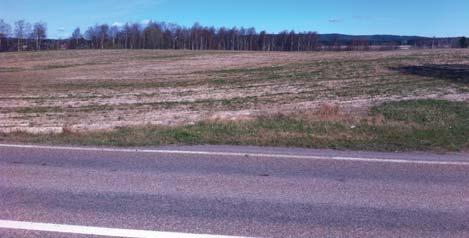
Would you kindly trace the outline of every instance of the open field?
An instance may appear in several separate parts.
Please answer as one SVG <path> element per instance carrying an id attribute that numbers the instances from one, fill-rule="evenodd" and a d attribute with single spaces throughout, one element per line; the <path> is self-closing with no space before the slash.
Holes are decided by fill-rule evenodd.
<path id="1" fill-rule="evenodd" d="M 177 143 L 211 143 L 273 145 L 384 150 L 407 149 L 459 150 L 469 147 L 467 113 L 469 98 L 469 50 L 396 51 L 388 52 L 310 52 L 299 53 L 267 52 L 217 52 L 124 50 L 84 51 L 0 53 L 0 140 L 51 143 L 97 144 L 126 146 L 131 145 L 141 146 Z M 416 118 L 397 118 L 402 113 L 415 113 Z M 383 104 L 383 103 L 410 100 L 406 103 Z M 455 115 L 446 122 L 447 115 Z M 443 101 L 418 99 L 439 99 Z M 59 135 L 45 135 L 52 132 Z M 41 134 L 32 136 L 26 133 Z"/>

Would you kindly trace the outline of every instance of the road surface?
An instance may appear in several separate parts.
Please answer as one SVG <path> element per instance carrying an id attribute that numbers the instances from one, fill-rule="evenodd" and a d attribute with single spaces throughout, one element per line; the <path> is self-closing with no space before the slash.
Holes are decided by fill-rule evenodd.
<path id="1" fill-rule="evenodd" d="M 340 152 L 324 150 L 286 149 L 223 146 L 173 147 L 140 150 L 130 149 L 107 149 L 0 145 L 0 237 L 98 237 L 97 235 L 114 235 L 126 237 L 205 237 L 199 234 L 241 237 L 469 237 L 469 154 L 442 155 L 419 153 L 402 154 L 392 153 Z"/>

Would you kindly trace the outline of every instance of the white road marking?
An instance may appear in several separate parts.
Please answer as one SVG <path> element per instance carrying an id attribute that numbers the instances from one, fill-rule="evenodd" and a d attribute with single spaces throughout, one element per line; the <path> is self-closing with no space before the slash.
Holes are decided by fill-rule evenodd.
<path id="1" fill-rule="evenodd" d="M 98 227 L 82 226 L 69 225 L 45 223 L 39 223 L 18 221 L 0 220 L 0 228 L 9 229 L 24 230 L 35 231 L 50 232 L 74 234 L 87 235 L 91 235 L 113 237 L 138 238 L 240 238 L 242 237 L 216 235 L 196 234 L 169 232 L 152 231 L 144 230 L 123 229 L 109 228 Z"/>
<path id="2" fill-rule="evenodd" d="M 192 155 L 217 156 L 229 156 L 242 157 L 246 156 L 255 157 L 280 158 L 305 159 L 316 160 L 328 160 L 341 161 L 362 162 L 385 163 L 409 164 L 432 165 L 446 165 L 465 166 L 469 166 L 469 162 L 461 161 L 441 161 L 419 160 L 392 159 L 372 158 L 345 157 L 337 156 L 325 156 L 303 155 L 281 154 L 251 153 L 223 152 L 199 151 L 171 150 L 134 149 L 104 148 L 78 147 L 52 146 L 28 145 L 0 144 L 0 147 L 9 148 L 19 148 L 42 149 L 60 150 L 83 151 L 108 152 L 137 153 L 173 154 Z"/>

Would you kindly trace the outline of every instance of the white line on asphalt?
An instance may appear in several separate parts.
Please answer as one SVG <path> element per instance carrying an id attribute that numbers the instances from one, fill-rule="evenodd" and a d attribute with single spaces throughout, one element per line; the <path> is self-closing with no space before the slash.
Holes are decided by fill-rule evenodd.
<path id="1" fill-rule="evenodd" d="M 234 236 L 209 235 L 203 234 L 195 234 L 171 232 L 166 232 L 142 230 L 125 229 L 107 228 L 99 227 L 81 226 L 57 224 L 45 223 L 39 223 L 18 221 L 0 220 L 0 228 L 9 229 L 34 231 L 51 232 L 74 234 L 103 236 L 114 237 L 137 238 L 241 238 Z"/>
<path id="2" fill-rule="evenodd" d="M 446 165 L 469 166 L 469 162 L 459 161 L 441 161 L 419 160 L 392 159 L 374 158 L 343 157 L 337 156 L 325 156 L 303 155 L 281 154 L 251 153 L 224 152 L 202 151 L 169 150 L 136 149 L 101 148 L 81 147 L 46 146 L 34 145 L 24 145 L 4 144 L 0 144 L 0 147 L 9 148 L 18 148 L 41 149 L 63 150 L 80 151 L 110 152 L 135 153 L 144 153 L 167 154 L 197 155 L 211 156 L 215 156 L 256 157 L 279 158 L 305 159 L 316 160 L 328 160 L 341 161 L 362 162 L 385 163 L 410 164 L 433 165 Z"/>

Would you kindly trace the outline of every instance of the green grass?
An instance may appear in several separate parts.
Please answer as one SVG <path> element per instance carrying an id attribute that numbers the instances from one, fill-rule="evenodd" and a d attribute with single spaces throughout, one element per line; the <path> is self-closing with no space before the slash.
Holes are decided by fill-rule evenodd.
<path id="1" fill-rule="evenodd" d="M 54 112 L 55 113 L 64 111 L 62 108 L 58 107 L 20 107 L 14 109 L 16 113 L 22 113 L 26 114 L 29 113 L 50 113 Z"/>
<path id="2" fill-rule="evenodd" d="M 253 120 L 220 122 L 205 121 L 190 125 L 173 127 L 153 126 L 148 126 L 136 128 L 119 128 L 115 130 L 106 132 L 92 132 L 84 133 L 66 132 L 62 134 L 34 135 L 19 133 L 0 135 L 0 139 L 32 143 L 61 144 L 110 146 L 153 146 L 173 144 L 183 145 L 212 144 L 275 146 L 363 150 L 386 151 L 408 151 L 412 150 L 431 151 L 457 151 L 469 148 L 469 104 L 461 102 L 452 102 L 440 100 L 414 100 L 410 101 L 391 102 L 372 108 L 368 117 L 354 118 L 332 113 L 334 119 L 322 117 L 318 114 L 306 115 L 281 115 L 261 117 Z"/>
<path id="3" fill-rule="evenodd" d="M 87 62 L 89 63 L 73 64 L 53 64 L 41 66 L 37 66 L 32 69 L 35 70 L 43 70 L 60 69 L 69 68 L 85 66 L 89 66 L 102 65 L 108 64 L 111 62 Z"/>
<path id="4" fill-rule="evenodd" d="M 463 125 L 469 123 L 469 112 L 467 103 L 459 102 L 453 102 L 442 100 L 414 100 L 412 101 L 406 101 L 386 103 L 378 107 L 372 108 L 372 114 L 381 114 L 387 118 L 398 121 L 411 122 L 424 126 L 443 127 L 449 127 L 453 125 Z"/>
<path id="5" fill-rule="evenodd" d="M 5 72 L 19 72 L 23 70 L 22 68 L 14 67 L 0 67 L 0 73 Z"/>
<path id="6" fill-rule="evenodd" d="M 184 53 L 186 54 L 168 55 L 160 55 L 158 54 L 154 55 L 150 55 L 140 56 L 133 58 L 136 60 L 166 60 L 179 59 L 183 59 L 194 56 L 196 56 L 199 54 L 192 54 Z"/>
<path id="7" fill-rule="evenodd" d="M 109 64 L 107 63 L 101 62 L 103 63 L 91 63 L 75 64 L 71 64 L 67 65 L 63 64 L 53 64 L 49 65 L 37 66 L 34 67 L 30 70 L 46 70 L 59 69 L 76 67 L 85 66 L 89 66 L 98 65 Z M 17 67 L 0 67 L 0 73 L 7 72 L 20 72 L 28 70 L 28 69 Z"/>
<path id="8" fill-rule="evenodd" d="M 409 147 L 419 149 L 436 148 L 450 150 L 458 150 L 469 147 L 469 107 L 467 103 L 459 102 L 452 102 L 441 100 L 418 100 L 414 101 L 406 101 L 390 103 L 386 103 L 382 106 L 373 108 L 371 114 L 382 114 L 388 120 L 395 122 L 399 125 L 404 124 L 410 127 L 408 130 L 399 130 L 399 128 L 392 130 L 381 128 L 383 136 L 379 138 L 384 142 L 389 142 L 398 147 Z"/>

